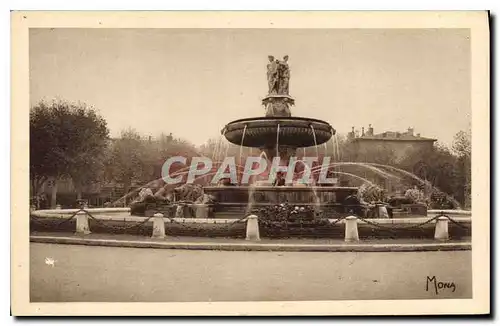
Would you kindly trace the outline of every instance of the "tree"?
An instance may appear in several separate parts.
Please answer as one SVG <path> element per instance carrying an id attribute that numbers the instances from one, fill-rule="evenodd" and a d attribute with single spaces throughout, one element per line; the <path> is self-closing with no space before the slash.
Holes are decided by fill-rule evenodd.
<path id="1" fill-rule="evenodd" d="M 460 201 L 467 207 L 471 207 L 471 132 L 470 128 L 466 131 L 461 131 L 456 134 L 453 141 L 452 148 L 455 153 L 458 157 L 457 171 L 460 184 L 463 186 L 462 191 L 460 193 Z"/>
<path id="2" fill-rule="evenodd" d="M 32 184 L 32 189 L 35 195 L 39 194 L 41 186 L 48 180 L 53 180 L 51 203 L 52 208 L 56 205 L 57 187 L 58 180 L 63 177 L 71 178 L 81 194 L 81 185 L 95 178 L 100 170 L 109 133 L 106 121 L 92 108 L 83 103 L 70 103 L 66 101 L 55 101 L 48 103 L 42 101 L 30 109 L 30 176 Z"/>
<path id="3" fill-rule="evenodd" d="M 136 194 L 130 190 L 134 184 L 147 185 L 154 188 L 161 186 L 162 170 L 164 162 L 170 157 L 175 156 L 183 156 L 187 158 L 201 155 L 197 153 L 195 146 L 185 140 L 173 137 L 172 134 L 168 135 L 162 134 L 154 138 L 150 136 L 144 137 L 131 127 L 122 131 L 120 138 L 112 140 L 110 144 L 104 171 L 105 179 L 110 182 L 120 184 L 123 188 L 126 196 L 122 198 L 126 201 L 131 195 Z M 180 164 L 176 164 L 177 168 L 185 167 L 185 165 Z"/>
<path id="4" fill-rule="evenodd" d="M 133 181 L 143 179 L 147 173 L 146 168 L 147 168 L 146 147 L 146 141 L 133 129 L 130 128 L 126 130 L 123 130 L 120 138 L 111 141 L 110 148 L 105 165 L 105 178 L 109 181 L 118 183 L 122 185 L 126 194 L 130 191 Z"/>
<path id="5" fill-rule="evenodd" d="M 457 177 L 457 158 L 451 150 L 446 146 L 437 142 L 432 149 L 421 152 L 417 152 L 413 153 L 400 162 L 399 167 L 407 171 L 412 173 L 417 177 L 425 181 L 425 185 L 413 180 L 408 180 L 410 185 L 431 186 L 426 188 L 426 193 L 429 197 L 433 194 L 444 193 L 456 199 L 459 199 L 460 186 Z"/>
<path id="6" fill-rule="evenodd" d="M 454 136 L 454 140 L 452 146 L 453 151 L 455 152 L 457 156 L 466 156 L 470 158 L 471 154 L 471 130 L 469 129 L 466 131 L 460 131 Z"/>
<path id="7" fill-rule="evenodd" d="M 168 158 L 175 156 L 182 156 L 187 158 L 189 163 L 189 158 L 196 156 L 202 156 L 193 144 L 183 139 L 172 136 L 172 134 L 169 135 L 161 134 L 157 137 L 153 138 L 148 141 L 147 148 L 148 155 L 145 156 L 148 160 L 149 171 L 148 180 L 149 181 L 161 178 L 163 165 Z M 180 163 L 173 166 L 171 170 L 175 170 L 175 167 L 182 168 L 186 166 Z"/>
<path id="8" fill-rule="evenodd" d="M 358 152 L 356 158 L 355 156 L 355 161 L 358 162 L 374 163 L 388 165 L 395 165 L 397 160 L 396 154 L 393 148 L 386 144 L 377 144 L 377 145 L 366 148 L 362 151 Z"/>
<path id="9" fill-rule="evenodd" d="M 211 138 L 207 140 L 205 144 L 203 144 L 199 147 L 199 151 L 205 156 L 207 157 L 211 157 L 215 154 L 217 154 L 216 151 L 218 151 L 220 146 L 223 141 L 219 139 L 215 138 Z"/>

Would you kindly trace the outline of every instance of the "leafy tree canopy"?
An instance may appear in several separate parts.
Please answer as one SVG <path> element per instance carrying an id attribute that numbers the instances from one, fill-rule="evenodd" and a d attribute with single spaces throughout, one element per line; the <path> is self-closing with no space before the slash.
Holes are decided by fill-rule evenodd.
<path id="1" fill-rule="evenodd" d="M 106 121 L 100 116 L 94 108 L 82 103 L 72 103 L 65 101 L 53 101 L 49 103 L 43 101 L 30 109 L 30 172 L 32 179 L 37 182 L 36 188 L 49 178 L 71 177 L 75 181 L 92 180 L 93 176 L 97 175 L 101 167 L 109 132 Z"/>

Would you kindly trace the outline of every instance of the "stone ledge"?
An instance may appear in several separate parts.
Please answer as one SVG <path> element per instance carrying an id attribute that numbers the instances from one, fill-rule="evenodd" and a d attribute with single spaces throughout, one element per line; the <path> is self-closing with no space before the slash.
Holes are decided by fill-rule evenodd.
<path id="1" fill-rule="evenodd" d="M 30 242 L 75 245 L 140 248 L 161 249 L 206 250 L 243 251 L 280 251 L 303 252 L 398 252 L 421 251 L 444 251 L 471 250 L 472 246 L 470 242 L 443 242 L 415 244 L 415 243 L 410 244 L 390 243 L 384 244 L 356 243 L 334 244 L 296 244 L 247 242 L 235 243 L 199 242 L 184 242 L 168 241 L 168 239 L 161 241 L 146 241 L 126 240 L 104 239 L 91 239 L 72 237 L 46 236 L 30 236 Z"/>

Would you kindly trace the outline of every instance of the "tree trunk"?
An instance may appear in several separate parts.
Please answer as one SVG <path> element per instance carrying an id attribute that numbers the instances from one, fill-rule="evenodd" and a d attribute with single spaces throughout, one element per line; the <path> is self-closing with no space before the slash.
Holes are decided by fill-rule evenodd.
<path id="1" fill-rule="evenodd" d="M 45 182 L 46 182 L 47 178 L 45 177 L 34 177 L 32 181 L 32 196 L 37 196 L 41 194 L 42 187 Z"/>
<path id="2" fill-rule="evenodd" d="M 465 156 L 464 181 L 465 179 L 464 194 L 464 208 L 470 208 L 471 206 L 471 165 L 470 156 Z"/>
<path id="3" fill-rule="evenodd" d="M 58 178 L 56 177 L 54 178 L 53 179 L 53 183 L 51 197 L 51 208 L 56 208 L 57 202 L 57 194 Z"/>
<path id="4" fill-rule="evenodd" d="M 82 187 L 80 183 L 78 182 L 73 181 L 73 184 L 75 188 L 77 196 L 76 200 L 81 200 L 82 198 Z"/>

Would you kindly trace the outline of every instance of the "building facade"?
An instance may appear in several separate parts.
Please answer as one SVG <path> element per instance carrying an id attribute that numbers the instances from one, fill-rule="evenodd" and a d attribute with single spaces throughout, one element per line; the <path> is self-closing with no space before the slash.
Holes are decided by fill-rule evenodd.
<path id="1" fill-rule="evenodd" d="M 423 137 L 419 134 L 414 134 L 414 129 L 410 128 L 405 132 L 384 131 L 383 133 L 375 134 L 374 129 L 370 124 L 369 127 L 365 133 L 364 126 L 360 135 L 358 135 L 354 132 L 354 128 L 349 134 L 349 138 L 354 146 L 354 149 L 358 156 L 358 160 L 369 162 L 370 161 L 370 157 L 375 152 L 391 151 L 395 157 L 396 162 L 400 162 L 407 157 L 420 153 L 424 153 L 433 149 L 436 139 Z"/>
<path id="2" fill-rule="evenodd" d="M 355 132 L 354 127 L 348 135 L 351 160 L 359 162 L 386 164 L 393 166 L 405 160 L 405 164 L 414 165 L 418 164 L 422 156 L 433 150 L 436 139 L 423 137 L 419 134 L 415 134 L 413 127 L 404 132 L 386 131 L 381 133 L 375 134 L 373 128 L 370 124 L 366 131 L 364 127 L 360 132 Z M 388 193 L 395 194 L 401 194 L 404 190 L 404 185 L 390 178 L 387 178 L 369 169 L 352 167 L 354 173 L 383 186 Z"/>

